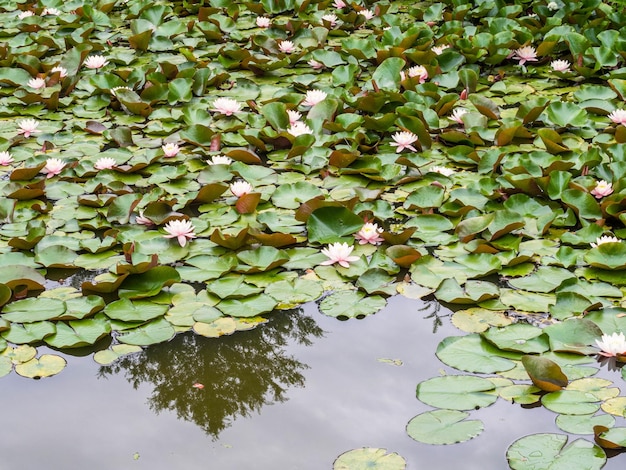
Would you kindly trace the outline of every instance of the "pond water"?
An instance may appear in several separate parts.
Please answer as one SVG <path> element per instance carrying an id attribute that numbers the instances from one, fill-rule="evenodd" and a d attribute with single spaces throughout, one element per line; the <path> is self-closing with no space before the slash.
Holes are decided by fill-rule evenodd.
<path id="1" fill-rule="evenodd" d="M 456 470 L 461 462 L 464 469 L 499 470 L 508 467 L 505 457 L 507 446 L 524 435 L 541 432 L 560 432 L 553 422 L 556 415 L 541 408 L 526 409 L 500 400 L 493 406 L 470 413 L 485 422 L 485 432 L 467 443 L 450 446 L 430 446 L 413 441 L 405 432 L 406 423 L 414 416 L 431 408 L 415 399 L 415 387 L 420 381 L 453 371 L 442 364 L 433 356 L 438 342 L 446 336 L 460 334 L 449 322 L 445 308 L 437 312 L 443 322 L 433 333 L 435 306 L 395 296 L 383 311 L 362 320 L 339 321 L 319 314 L 314 303 L 295 311 L 275 314 L 267 325 L 217 340 L 187 334 L 125 358 L 111 366 L 101 367 L 89 357 L 68 357 L 68 367 L 58 376 L 38 381 L 21 378 L 14 373 L 1 379 L 3 403 L 3 468 L 33 469 L 37 468 L 144 469 L 288 469 L 309 470 L 330 469 L 335 458 L 343 452 L 363 446 L 382 447 L 404 456 L 410 469 Z M 626 459 L 623 454 L 610 459 L 605 469 L 623 468 Z M 611 377 L 619 385 L 618 375 Z"/>

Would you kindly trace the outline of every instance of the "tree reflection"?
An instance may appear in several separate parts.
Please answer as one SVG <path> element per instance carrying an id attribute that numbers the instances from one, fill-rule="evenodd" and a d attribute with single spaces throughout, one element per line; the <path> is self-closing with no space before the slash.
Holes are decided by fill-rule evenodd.
<path id="1" fill-rule="evenodd" d="M 195 423 L 214 439 L 239 416 L 247 417 L 253 412 L 259 412 L 264 405 L 286 401 L 286 392 L 289 387 L 303 387 L 305 379 L 301 371 L 309 367 L 286 353 L 286 347 L 289 343 L 311 346 L 313 338 L 321 337 L 324 332 L 311 317 L 306 316 L 299 309 L 272 314 L 269 322 L 250 331 L 244 331 L 216 339 L 207 338 L 190 333 L 177 335 L 172 341 L 148 347 L 140 353 L 124 357 L 111 365 L 101 367 L 99 373 L 101 377 L 122 372 L 135 389 L 142 383 L 151 383 L 154 388 L 148 401 L 150 408 L 158 414 L 163 410 L 175 410 L 179 418 Z M 194 382 L 204 385 L 203 389 L 193 388 Z"/>

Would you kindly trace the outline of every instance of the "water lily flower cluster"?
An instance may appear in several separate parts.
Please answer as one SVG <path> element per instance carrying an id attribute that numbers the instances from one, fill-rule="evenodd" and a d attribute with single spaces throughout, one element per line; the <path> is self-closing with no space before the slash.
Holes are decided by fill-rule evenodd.
<path id="1" fill-rule="evenodd" d="M 362 245 L 369 244 L 378 245 L 385 240 L 380 235 L 383 231 L 383 229 L 378 227 L 379 226 L 375 223 L 368 222 L 354 235 L 356 240 Z"/>
<path id="2" fill-rule="evenodd" d="M 0 153 L 0 166 L 6 166 L 13 162 L 14 162 L 14 160 L 11 154 L 7 151 L 3 151 L 1 152 Z"/>
<path id="3" fill-rule="evenodd" d="M 21 134 L 25 137 L 30 137 L 31 134 L 42 132 L 37 129 L 40 123 L 32 119 L 26 119 L 18 122 L 19 129 L 16 133 Z"/>
<path id="4" fill-rule="evenodd" d="M 166 157 L 174 157 L 179 153 L 180 149 L 180 147 L 176 144 L 171 142 L 166 144 L 162 145 L 162 149 Z"/>
<path id="5" fill-rule="evenodd" d="M 550 63 L 551 68 L 555 71 L 560 72 L 568 72 L 571 65 L 569 61 L 565 60 L 555 60 Z"/>
<path id="6" fill-rule="evenodd" d="M 609 243 L 619 243 L 622 241 L 621 240 L 614 236 L 605 235 L 597 238 L 595 243 L 590 243 L 591 247 L 595 248 L 602 244 Z"/>
<path id="7" fill-rule="evenodd" d="M 61 173 L 63 169 L 66 165 L 62 160 L 55 158 L 50 158 L 46 160 L 45 168 L 42 168 L 41 173 L 46 174 L 46 178 L 50 178 Z"/>
<path id="8" fill-rule="evenodd" d="M 164 235 L 165 238 L 177 238 L 179 244 L 182 248 L 186 245 L 187 241 L 197 237 L 194 232 L 195 228 L 189 220 L 179 219 L 176 220 L 172 220 L 165 225 L 164 228 L 168 235 Z"/>
<path id="9" fill-rule="evenodd" d="M 349 268 L 349 263 L 356 261 L 360 258 L 357 256 L 350 256 L 354 248 L 346 243 L 341 243 L 337 242 L 331 244 L 326 248 L 321 250 L 322 254 L 329 258 L 329 259 L 319 264 L 324 265 L 331 265 L 336 263 L 345 268 Z"/>
<path id="10" fill-rule="evenodd" d="M 213 102 L 213 111 L 223 114 L 227 116 L 230 116 L 240 111 L 242 107 L 240 103 L 233 99 L 232 98 L 220 97 Z"/>
<path id="11" fill-rule="evenodd" d="M 515 50 L 512 57 L 519 61 L 519 65 L 523 65 L 527 62 L 533 62 L 537 61 L 536 49 L 531 46 L 525 46 Z"/>
<path id="12" fill-rule="evenodd" d="M 594 189 L 590 193 L 598 199 L 600 199 L 613 193 L 612 183 L 608 182 L 604 180 L 600 180 L 596 185 Z"/>
<path id="13" fill-rule="evenodd" d="M 618 333 L 614 333 L 610 335 L 603 334 L 600 340 L 597 339 L 595 340 L 596 344 L 600 350 L 599 354 L 603 356 L 608 357 L 622 356 L 626 355 L 626 338 L 622 332 Z"/>
<path id="14" fill-rule="evenodd" d="M 418 137 L 414 134 L 410 132 L 406 131 L 401 131 L 403 132 L 398 132 L 392 135 L 392 139 L 395 141 L 389 145 L 396 147 L 396 153 L 398 153 L 405 149 L 409 149 L 413 151 L 413 152 L 417 152 L 417 150 L 412 144 L 418 141 Z"/>
<path id="15" fill-rule="evenodd" d="M 233 195 L 237 197 L 240 197 L 251 192 L 252 192 L 253 188 L 251 184 L 244 180 L 240 180 L 235 182 L 230 185 L 230 190 Z"/>
<path id="16" fill-rule="evenodd" d="M 305 106 L 313 106 L 321 102 L 327 98 L 327 93 L 321 90 L 313 89 L 306 92 L 305 100 L 301 103 Z"/>
<path id="17" fill-rule="evenodd" d="M 84 63 L 85 66 L 90 69 L 99 69 L 103 67 L 109 63 L 107 59 L 104 56 L 100 55 L 95 55 L 87 58 Z"/>
<path id="18" fill-rule="evenodd" d="M 626 110 L 622 109 L 617 109 L 610 113 L 609 113 L 608 117 L 612 122 L 623 125 L 626 125 Z"/>

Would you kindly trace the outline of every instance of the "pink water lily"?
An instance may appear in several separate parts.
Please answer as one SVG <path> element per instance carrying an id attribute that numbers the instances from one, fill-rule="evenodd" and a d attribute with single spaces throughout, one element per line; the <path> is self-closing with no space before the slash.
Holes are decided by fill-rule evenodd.
<path id="1" fill-rule="evenodd" d="M 105 57 L 101 55 L 95 55 L 87 58 L 84 63 L 85 66 L 90 69 L 98 69 L 103 67 L 109 63 Z"/>
<path id="2" fill-rule="evenodd" d="M 289 124 L 293 126 L 295 123 L 299 122 L 299 121 L 302 116 L 303 115 L 299 112 L 294 110 L 287 110 L 287 112 L 289 119 Z"/>
<path id="3" fill-rule="evenodd" d="M 356 240 L 358 240 L 361 245 L 369 244 L 378 245 L 385 240 L 380 235 L 383 231 L 383 229 L 378 227 L 376 223 L 367 222 L 355 235 Z"/>
<path id="4" fill-rule="evenodd" d="M 331 13 L 322 16 L 322 20 L 326 21 L 327 22 L 332 26 L 334 26 L 337 24 L 338 18 L 335 14 Z"/>
<path id="5" fill-rule="evenodd" d="M 420 82 L 420 83 L 424 83 L 427 79 L 428 77 L 428 72 L 425 67 L 420 65 L 415 65 L 417 66 L 410 67 L 407 72 L 409 78 L 411 78 L 418 77 Z"/>
<path id="6" fill-rule="evenodd" d="M 452 113 L 450 117 L 452 120 L 462 125 L 464 124 L 462 117 L 468 112 L 466 109 L 462 108 L 455 108 Z"/>
<path id="7" fill-rule="evenodd" d="M 24 137 L 28 137 L 32 134 L 41 132 L 40 130 L 36 130 L 40 123 L 32 119 L 26 119 L 18 122 L 19 128 L 17 132 L 19 134 L 23 134 Z"/>
<path id="8" fill-rule="evenodd" d="M 599 180 L 594 189 L 590 193 L 598 199 L 600 199 L 613 193 L 612 183 L 608 182 L 604 180 Z"/>
<path id="9" fill-rule="evenodd" d="M 313 134 L 313 132 L 311 128 L 305 123 L 301 121 L 298 121 L 293 124 L 290 127 L 287 131 L 290 134 L 295 137 L 305 134 Z"/>
<path id="10" fill-rule="evenodd" d="M 241 105 L 235 99 L 222 97 L 217 99 L 213 103 L 213 110 L 227 116 L 230 116 L 240 111 L 241 109 Z"/>
<path id="11" fill-rule="evenodd" d="M 4 151 L 0 152 L 0 166 L 6 166 L 14 162 L 14 160 L 11 154 L 7 151 Z"/>
<path id="12" fill-rule="evenodd" d="M 230 185 L 230 189 L 231 193 L 237 197 L 240 197 L 251 192 L 252 192 L 253 188 L 251 184 L 243 180 L 240 180 L 235 182 Z"/>
<path id="13" fill-rule="evenodd" d="M 174 157 L 179 153 L 180 149 L 180 147 L 176 144 L 171 142 L 166 144 L 162 145 L 162 149 L 166 157 Z"/>
<path id="14" fill-rule="evenodd" d="M 183 248 L 186 244 L 188 239 L 190 240 L 196 237 L 193 224 L 188 220 L 180 219 L 176 219 L 178 220 L 173 220 L 167 223 L 164 228 L 168 235 L 164 235 L 165 238 L 177 238 L 179 244 Z"/>
<path id="15" fill-rule="evenodd" d="M 256 25 L 261 28 L 266 28 L 270 27 L 271 23 L 271 22 L 270 18 L 260 16 L 256 18 Z"/>
<path id="16" fill-rule="evenodd" d="M 355 256 L 350 256 L 354 248 L 346 243 L 341 243 L 337 242 L 329 245 L 326 249 L 322 249 L 321 252 L 329 259 L 319 264 L 323 265 L 331 265 L 336 263 L 345 268 L 349 268 L 349 263 L 359 260 L 359 257 Z"/>
<path id="17" fill-rule="evenodd" d="M 60 77 L 63 78 L 67 76 L 68 74 L 68 72 L 66 68 L 61 66 L 54 66 L 50 71 L 51 74 L 54 73 L 58 72 Z"/>
<path id="18" fill-rule="evenodd" d="M 555 60 L 550 63 L 550 65 L 553 71 L 562 72 L 568 72 L 571 65 L 569 61 L 565 60 Z"/>
<path id="19" fill-rule="evenodd" d="M 145 218 L 144 214 L 142 210 L 137 217 L 136 215 L 136 223 L 142 225 L 149 226 L 154 225 L 154 222 L 150 219 L 146 217 Z"/>
<path id="20" fill-rule="evenodd" d="M 397 147 L 396 153 L 398 153 L 405 149 L 409 149 L 413 151 L 413 152 L 417 152 L 416 148 L 412 144 L 418 140 L 418 137 L 414 134 L 410 132 L 402 131 L 404 132 L 398 132 L 392 135 L 392 139 L 396 142 L 392 142 L 391 145 Z"/>
<path id="21" fill-rule="evenodd" d="M 324 66 L 324 64 L 317 61 L 313 59 L 311 59 L 307 61 L 307 64 L 313 68 L 314 70 L 318 70 L 323 68 Z"/>
<path id="22" fill-rule="evenodd" d="M 512 57 L 517 60 L 518 60 L 520 65 L 522 65 L 527 62 L 533 62 L 538 61 L 535 48 L 531 46 L 525 46 L 515 50 Z"/>
<path id="23" fill-rule="evenodd" d="M 66 164 L 62 160 L 55 158 L 48 158 L 44 167 L 41 171 L 41 173 L 46 174 L 46 178 L 50 178 L 61 173 Z"/>
<path id="24" fill-rule="evenodd" d="M 44 79 L 40 78 L 33 78 L 28 81 L 27 85 L 30 87 L 34 89 L 42 89 L 46 87 L 46 83 Z"/>
<path id="25" fill-rule="evenodd" d="M 327 98 L 327 93 L 321 90 L 315 89 L 314 90 L 310 90 L 306 92 L 305 100 L 301 103 L 305 106 L 313 106 L 321 102 Z"/>
<path id="26" fill-rule="evenodd" d="M 278 46 L 280 51 L 287 54 L 292 53 L 296 50 L 296 48 L 295 44 L 291 41 L 287 40 L 284 40 L 280 42 Z"/>
<path id="27" fill-rule="evenodd" d="M 113 169 L 117 164 L 116 160 L 112 158 L 108 157 L 103 157 L 98 159 L 94 165 L 95 170 L 100 170 Z"/>
<path id="28" fill-rule="evenodd" d="M 599 354 L 606 357 L 614 357 L 619 355 L 621 356 L 626 355 L 626 338 L 622 332 L 618 333 L 617 332 L 610 335 L 603 334 L 600 340 L 596 339 L 595 341 L 597 346 L 601 350 Z"/>
<path id="29" fill-rule="evenodd" d="M 619 124 L 626 125 L 626 110 L 622 109 L 616 109 L 608 115 L 608 118 L 613 122 Z"/>
<path id="30" fill-rule="evenodd" d="M 370 10 L 365 9 L 360 11 L 359 10 L 359 14 L 363 16 L 366 20 L 366 21 L 370 20 L 375 17 L 375 13 Z"/>
<path id="31" fill-rule="evenodd" d="M 334 0 L 333 5 L 335 8 L 340 9 L 344 8 L 347 6 L 345 2 L 342 0 Z"/>

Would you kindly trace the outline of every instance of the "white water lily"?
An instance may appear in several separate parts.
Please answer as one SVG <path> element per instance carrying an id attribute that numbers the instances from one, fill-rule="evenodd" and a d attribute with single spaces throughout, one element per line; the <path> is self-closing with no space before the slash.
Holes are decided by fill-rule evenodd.
<path id="1" fill-rule="evenodd" d="M 626 125 L 626 110 L 622 109 L 616 109 L 608 115 L 608 118 L 613 122 L 619 124 Z"/>
<path id="2" fill-rule="evenodd" d="M 50 73 L 54 73 L 59 72 L 59 76 L 62 78 L 66 77 L 68 74 L 68 72 L 66 68 L 61 66 L 54 66 L 50 71 Z"/>
<path id="3" fill-rule="evenodd" d="M 305 100 L 301 103 L 306 106 L 313 106 L 321 102 L 327 98 L 327 93 L 321 90 L 315 89 L 314 90 L 310 90 L 306 92 Z"/>
<path id="4" fill-rule="evenodd" d="M 595 243 L 591 242 L 590 244 L 592 248 L 595 248 L 602 244 L 609 243 L 619 243 L 622 241 L 621 240 L 614 236 L 605 235 L 597 238 Z"/>
<path id="5" fill-rule="evenodd" d="M 601 350 L 599 354 L 606 357 L 614 357 L 618 355 L 626 355 L 626 338 L 622 332 L 618 333 L 614 333 L 610 335 L 603 334 L 600 340 L 597 339 L 595 340 L 596 344 Z"/>
<path id="6" fill-rule="evenodd" d="M 41 173 L 46 174 L 46 178 L 50 178 L 61 173 L 61 172 L 66 165 L 62 160 L 55 158 L 48 158 L 44 167 L 41 171 Z"/>
<path id="7" fill-rule="evenodd" d="M 287 40 L 284 40 L 280 42 L 278 46 L 280 51 L 287 54 L 292 53 L 296 50 L 296 48 L 295 44 L 291 41 Z"/>
<path id="8" fill-rule="evenodd" d="M 266 28 L 270 27 L 271 23 L 271 22 L 270 18 L 260 16 L 256 18 L 256 25 L 261 28 Z"/>
<path id="9" fill-rule="evenodd" d="M 176 144 L 171 142 L 163 145 L 162 144 L 162 149 L 166 157 L 172 157 L 176 156 L 179 152 L 181 148 Z"/>
<path id="10" fill-rule="evenodd" d="M 17 132 L 18 134 L 22 134 L 24 137 L 28 137 L 32 134 L 42 132 L 39 130 L 37 130 L 39 123 L 33 119 L 26 119 L 18 122 L 19 128 Z"/>
<path id="11" fill-rule="evenodd" d="M 329 259 L 319 264 L 323 265 L 331 265 L 336 263 L 345 268 L 349 268 L 349 263 L 360 259 L 356 256 L 350 256 L 354 248 L 346 243 L 341 243 L 338 242 L 330 244 L 326 249 L 321 250 L 322 253 L 329 258 Z"/>
<path id="12" fill-rule="evenodd" d="M 212 157 L 213 158 L 207 162 L 211 165 L 215 165 L 222 164 L 228 165 L 232 163 L 232 159 L 226 156 L 221 155 L 217 155 Z"/>
<path id="13" fill-rule="evenodd" d="M 98 159 L 94 165 L 94 168 L 97 170 L 113 169 L 117 164 L 116 160 L 110 157 L 103 157 Z"/>
<path id="14" fill-rule="evenodd" d="M 7 151 L 4 151 L 0 152 L 0 166 L 6 166 L 13 162 L 14 160 L 11 154 Z"/>
<path id="15" fill-rule="evenodd" d="M 231 98 L 222 97 L 217 99 L 213 102 L 213 111 L 218 112 L 227 116 L 230 116 L 240 111 L 242 106 L 235 100 Z"/>
<path id="16" fill-rule="evenodd" d="M 251 192 L 252 192 L 253 188 L 251 184 L 243 180 L 240 180 L 235 182 L 230 185 L 230 189 L 231 193 L 237 197 L 240 197 Z"/>
<path id="17" fill-rule="evenodd" d="M 555 71 L 560 72 L 568 72 L 571 65 L 569 61 L 565 60 L 555 60 L 550 63 L 551 68 Z"/>
<path id="18" fill-rule="evenodd" d="M 32 88 L 35 89 L 42 89 L 46 87 L 46 83 L 44 79 L 40 78 L 33 78 L 28 81 L 27 85 Z"/>
<path id="19" fill-rule="evenodd" d="M 178 241 L 181 247 L 185 246 L 188 240 L 190 240 L 196 237 L 193 224 L 188 220 L 180 219 L 176 219 L 178 220 L 173 220 L 167 223 L 164 228 L 168 235 L 164 235 L 165 238 L 177 238 Z"/>
<path id="20" fill-rule="evenodd" d="M 290 134 L 295 137 L 305 134 L 312 134 L 313 132 L 311 128 L 305 123 L 300 121 L 298 121 L 293 124 L 290 127 L 287 131 Z"/>
<path id="21" fill-rule="evenodd" d="M 450 119 L 462 125 L 464 124 L 462 117 L 468 112 L 466 109 L 462 108 L 455 108 L 450 116 Z"/>
<path id="22" fill-rule="evenodd" d="M 85 66 L 90 69 L 98 69 L 103 67 L 109 63 L 105 57 L 101 55 L 95 55 L 87 58 L 84 63 Z"/>
<path id="23" fill-rule="evenodd" d="M 454 170 L 445 167 L 439 166 L 434 166 L 429 169 L 430 172 L 438 173 L 444 176 L 448 177 L 454 174 Z"/>

